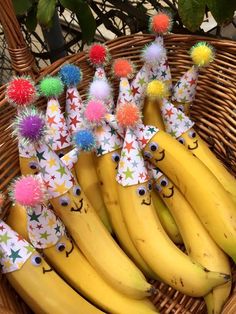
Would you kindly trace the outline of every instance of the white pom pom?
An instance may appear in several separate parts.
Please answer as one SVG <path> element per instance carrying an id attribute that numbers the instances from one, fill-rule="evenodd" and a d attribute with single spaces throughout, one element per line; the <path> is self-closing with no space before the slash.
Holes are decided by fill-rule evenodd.
<path id="1" fill-rule="evenodd" d="M 142 57 L 143 55 L 144 62 L 148 63 L 153 65 L 159 63 L 164 56 L 166 55 L 166 51 L 164 47 L 163 46 L 158 44 L 159 43 L 152 43 L 144 49 L 143 53 Z"/>
<path id="2" fill-rule="evenodd" d="M 92 82 L 89 89 L 89 93 L 92 98 L 97 98 L 95 99 L 101 100 L 103 101 L 109 99 L 107 98 L 111 96 L 111 88 L 108 82 L 107 82 L 103 80 L 96 80 Z"/>

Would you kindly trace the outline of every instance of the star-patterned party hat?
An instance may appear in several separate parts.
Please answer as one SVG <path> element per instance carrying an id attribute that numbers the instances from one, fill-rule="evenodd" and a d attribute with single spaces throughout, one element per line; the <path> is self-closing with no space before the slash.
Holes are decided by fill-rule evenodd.
<path id="1" fill-rule="evenodd" d="M 89 47 L 88 52 L 88 57 L 91 64 L 95 67 L 95 71 L 92 83 L 90 84 L 89 91 L 89 99 L 97 99 L 103 101 L 106 105 L 109 111 L 114 111 L 114 103 L 111 86 L 110 85 L 107 78 L 104 67 L 108 63 L 110 59 L 110 55 L 107 47 L 103 44 L 98 43 L 94 43 Z"/>
<path id="2" fill-rule="evenodd" d="M 194 65 L 188 70 L 183 75 L 177 82 L 173 89 L 172 94 L 171 101 L 184 112 L 186 108 L 186 113 L 189 114 L 189 109 L 184 106 L 189 107 L 195 98 L 197 83 L 198 82 L 199 70 L 201 67 L 205 67 L 209 65 L 213 61 L 214 57 L 214 50 L 212 46 L 205 42 L 199 42 L 191 48 L 190 53 L 191 57 L 193 61 Z"/>
<path id="3" fill-rule="evenodd" d="M 147 171 L 138 141 L 134 132 L 131 128 L 127 128 L 122 149 L 116 179 L 118 183 L 124 186 L 129 186 L 134 185 L 148 181 L 149 179 L 148 171 Z"/>
<path id="4" fill-rule="evenodd" d="M 67 125 L 68 131 L 72 134 L 78 129 L 83 127 L 83 107 L 84 107 L 82 99 L 77 88 L 77 84 L 78 85 L 82 79 L 82 72 L 80 68 L 76 66 L 71 64 L 67 64 L 62 67 L 59 72 L 59 76 L 60 76 L 62 81 L 67 88 L 66 93 L 66 108 L 65 117 Z"/>
<path id="5" fill-rule="evenodd" d="M 63 156 L 60 159 L 65 166 L 70 170 L 73 169 L 74 165 L 77 163 L 79 155 L 79 151 L 78 148 L 75 147 Z"/>
<path id="6" fill-rule="evenodd" d="M 162 118 L 164 123 L 166 132 L 170 134 L 172 136 L 176 138 L 177 138 L 187 131 L 193 127 L 194 123 L 190 119 L 190 118 L 185 115 L 182 111 L 178 109 L 171 103 L 166 100 L 166 101 L 163 102 L 161 109 Z"/>
<path id="7" fill-rule="evenodd" d="M 145 96 L 146 88 L 148 83 L 152 77 L 152 68 L 156 68 L 160 63 L 163 58 L 166 54 L 164 47 L 158 43 L 154 42 L 149 45 L 145 47 L 142 53 L 142 58 L 144 62 L 143 66 L 141 68 L 137 73 L 135 77 L 132 81 L 130 85 L 133 98 L 135 104 L 141 108 L 143 107 L 143 104 Z"/>
<path id="8" fill-rule="evenodd" d="M 141 123 L 140 123 L 136 126 L 135 130 L 135 134 L 137 138 L 141 149 L 142 149 L 149 143 L 152 138 L 159 130 L 157 127 L 150 125 L 145 125 Z"/>
<path id="9" fill-rule="evenodd" d="M 149 176 L 151 179 L 158 180 L 163 174 L 158 167 L 154 166 L 152 163 L 147 160 L 145 160 L 145 165 L 147 169 Z"/>
<path id="10" fill-rule="evenodd" d="M 128 60 L 126 59 L 116 59 L 113 63 L 113 70 L 114 76 L 120 79 L 119 89 L 119 93 L 117 101 L 117 106 L 120 104 L 128 102 L 132 102 L 134 101 L 129 81 L 128 79 L 132 77 L 133 76 L 134 68 L 133 64 Z"/>
<path id="11" fill-rule="evenodd" d="M 0 264 L 2 273 L 7 273 L 19 270 L 35 251 L 34 247 L 31 245 L 18 234 L 10 228 L 7 224 L 0 220 Z"/>
<path id="12" fill-rule="evenodd" d="M 71 144 L 71 137 L 69 132 L 67 126 L 63 113 L 62 113 L 58 99 L 59 95 L 62 93 L 64 88 L 61 79 L 58 77 L 52 77 L 48 76 L 41 81 L 39 87 L 41 94 L 48 98 L 46 113 L 46 119 L 48 130 L 46 137 L 46 141 L 51 148 L 56 151 L 69 147 Z"/>
<path id="13" fill-rule="evenodd" d="M 18 142 L 18 146 L 19 156 L 22 157 L 27 158 L 36 157 L 36 154 L 35 149 L 33 144 L 29 143 L 25 144 L 24 141 L 20 140 Z"/>
<path id="14" fill-rule="evenodd" d="M 159 45 L 163 47 L 164 51 L 163 57 L 158 65 L 152 67 L 152 80 L 154 79 L 158 79 L 166 82 L 167 86 L 170 91 L 172 87 L 172 78 L 170 68 L 168 64 L 168 61 L 166 49 L 164 47 L 164 42 L 163 35 L 171 31 L 172 25 L 172 17 L 170 13 L 171 12 L 163 11 L 158 11 L 154 16 L 150 18 L 150 22 L 149 27 L 151 32 L 157 35 L 156 36 L 155 42 Z"/>

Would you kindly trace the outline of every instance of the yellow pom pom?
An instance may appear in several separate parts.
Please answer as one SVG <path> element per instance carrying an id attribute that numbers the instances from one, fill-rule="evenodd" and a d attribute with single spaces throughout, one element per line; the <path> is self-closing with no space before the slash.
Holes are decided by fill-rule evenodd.
<path id="1" fill-rule="evenodd" d="M 166 85 L 163 81 L 157 80 L 152 80 L 147 86 L 147 91 L 146 89 L 147 96 L 151 97 L 155 97 L 161 99 L 168 97 L 168 89 Z"/>
<path id="2" fill-rule="evenodd" d="M 192 47 L 190 53 L 192 59 L 195 65 L 199 67 L 204 67 L 210 65 L 208 64 L 214 60 L 214 50 L 212 46 L 205 42 L 200 42 Z"/>

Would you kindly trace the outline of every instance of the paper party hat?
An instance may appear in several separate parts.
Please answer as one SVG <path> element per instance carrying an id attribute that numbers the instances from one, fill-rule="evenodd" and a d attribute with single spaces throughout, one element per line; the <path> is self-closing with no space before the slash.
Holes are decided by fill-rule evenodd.
<path id="1" fill-rule="evenodd" d="M 135 184 L 143 183 L 149 180 L 149 176 L 144 161 L 139 144 L 133 129 L 127 128 L 122 149 L 116 179 L 121 185 L 126 186 L 137 185 Z"/>
<path id="2" fill-rule="evenodd" d="M 163 174 L 159 169 L 159 168 L 155 166 L 150 162 L 147 160 L 145 160 L 145 165 L 147 169 L 149 176 L 151 179 L 158 180 Z"/>
<path id="3" fill-rule="evenodd" d="M 60 76 L 62 81 L 67 88 L 66 93 L 66 108 L 65 117 L 68 130 L 70 134 L 74 134 L 72 133 L 83 126 L 83 102 L 78 90 L 77 86 L 82 79 L 82 72 L 80 68 L 76 66 L 71 64 L 67 64 L 62 67 L 59 72 L 59 76 Z"/>
<path id="4" fill-rule="evenodd" d="M 176 138 L 177 138 L 187 131 L 193 127 L 194 123 L 190 119 L 190 118 L 185 115 L 182 111 L 178 109 L 171 103 L 167 101 L 163 101 L 163 103 L 161 109 L 162 118 L 164 123 L 166 132 L 170 134 L 172 136 Z"/>
<path id="5" fill-rule="evenodd" d="M 208 66 L 214 59 L 214 50 L 212 46 L 205 42 L 199 42 L 191 48 L 190 52 L 194 65 L 190 69 L 186 71 L 183 75 L 177 82 L 173 89 L 172 96 L 171 100 L 174 104 L 179 105 L 187 103 L 192 103 L 195 97 L 199 73 L 199 68 Z"/>
<path id="6" fill-rule="evenodd" d="M 72 169 L 77 162 L 78 160 L 79 155 L 79 151 L 77 147 L 75 147 L 63 156 L 60 159 L 65 166 L 70 170 Z"/>
<path id="7" fill-rule="evenodd" d="M 57 97 L 63 92 L 63 83 L 59 77 L 50 77 L 48 76 L 41 81 L 39 87 L 41 94 L 48 98 L 46 113 L 46 120 L 48 131 L 45 138 L 47 142 L 54 151 L 57 151 L 65 148 L 71 145 L 71 138 L 67 126 L 64 116 L 61 110 L 59 102 Z"/>
<path id="8" fill-rule="evenodd" d="M 2 273 L 7 273 L 19 270 L 35 251 L 34 247 L 32 246 L 18 234 L 10 228 L 7 224 L 0 220 L 0 261 L 1 269 Z"/>

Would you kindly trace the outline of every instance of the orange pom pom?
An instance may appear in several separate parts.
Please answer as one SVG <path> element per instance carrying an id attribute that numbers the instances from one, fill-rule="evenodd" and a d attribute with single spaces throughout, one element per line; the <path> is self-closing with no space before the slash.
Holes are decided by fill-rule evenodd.
<path id="1" fill-rule="evenodd" d="M 115 76 L 119 78 L 124 77 L 131 78 L 133 74 L 134 70 L 134 68 L 132 62 L 126 59 L 118 59 L 114 61 L 113 66 L 113 71 Z"/>
<path id="2" fill-rule="evenodd" d="M 117 109 L 116 116 L 117 122 L 123 127 L 133 127 L 138 123 L 140 122 L 141 118 L 141 114 L 137 106 L 133 103 L 125 103 L 120 105 L 119 105 Z"/>
<path id="3" fill-rule="evenodd" d="M 164 34 L 170 31 L 172 26 L 172 20 L 171 16 L 167 13 L 162 12 L 158 12 L 156 15 L 151 18 L 150 23 L 150 30 L 156 34 Z"/>

